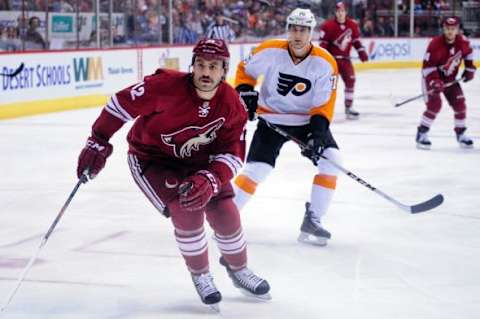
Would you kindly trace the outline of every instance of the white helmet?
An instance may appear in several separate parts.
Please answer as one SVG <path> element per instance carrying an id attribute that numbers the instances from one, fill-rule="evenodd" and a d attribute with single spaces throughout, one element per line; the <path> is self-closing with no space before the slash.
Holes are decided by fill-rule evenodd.
<path id="1" fill-rule="evenodd" d="M 287 19 L 286 27 L 288 32 L 288 30 L 290 25 L 296 25 L 310 27 L 312 33 L 314 31 L 313 30 L 316 25 L 316 20 L 314 15 L 311 11 L 310 9 L 295 8 L 288 16 Z"/>

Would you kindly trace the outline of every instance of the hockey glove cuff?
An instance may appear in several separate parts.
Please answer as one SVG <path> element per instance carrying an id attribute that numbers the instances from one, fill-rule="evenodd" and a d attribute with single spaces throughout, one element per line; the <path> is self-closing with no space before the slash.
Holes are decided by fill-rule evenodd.
<path id="1" fill-rule="evenodd" d="M 79 156 L 78 160 L 77 173 L 77 177 L 80 178 L 85 171 L 90 180 L 91 179 L 95 178 L 98 173 L 105 167 L 106 160 L 111 154 L 113 150 L 113 146 L 107 141 L 100 138 L 92 134 L 87 140 L 86 144 Z"/>
<path id="2" fill-rule="evenodd" d="M 217 195 L 220 191 L 220 181 L 214 174 L 207 170 L 201 170 L 186 178 L 180 185 L 178 191 L 180 205 L 188 211 L 197 211 L 205 208 L 213 196 Z"/>
<path id="3" fill-rule="evenodd" d="M 251 121 L 256 119 L 256 111 L 258 106 L 259 92 L 255 90 L 254 89 L 251 85 L 245 84 L 240 84 L 236 89 L 247 108 L 249 121 L 250 120 Z"/>

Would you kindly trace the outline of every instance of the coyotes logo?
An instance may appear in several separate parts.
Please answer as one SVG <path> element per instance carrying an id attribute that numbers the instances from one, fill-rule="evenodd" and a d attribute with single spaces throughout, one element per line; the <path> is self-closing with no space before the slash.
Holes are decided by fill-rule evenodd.
<path id="1" fill-rule="evenodd" d="M 460 65 L 462 57 L 462 53 L 461 51 L 457 51 L 453 56 L 449 57 L 449 58 L 445 64 L 440 67 L 441 71 L 443 72 L 445 76 L 449 76 L 453 74 L 457 69 Z"/>
<path id="2" fill-rule="evenodd" d="M 173 148 L 174 155 L 179 158 L 192 157 L 192 151 L 198 151 L 200 146 L 209 144 L 213 142 L 217 136 L 217 132 L 225 122 L 225 118 L 222 117 L 201 127 L 195 126 L 189 126 L 173 133 L 169 134 L 162 134 L 161 136 L 162 142 Z"/>
<path id="3" fill-rule="evenodd" d="M 352 30 L 349 28 L 346 30 L 333 42 L 340 50 L 344 51 L 352 41 Z"/>

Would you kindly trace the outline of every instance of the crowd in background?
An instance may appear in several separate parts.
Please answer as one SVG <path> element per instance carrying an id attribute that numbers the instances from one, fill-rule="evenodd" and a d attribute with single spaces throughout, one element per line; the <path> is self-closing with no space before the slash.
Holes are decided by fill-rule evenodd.
<path id="1" fill-rule="evenodd" d="M 333 16 L 335 0 L 210 0 L 199 1 L 191 0 L 174 0 L 172 14 L 173 29 L 171 42 L 175 44 L 194 44 L 199 38 L 221 32 L 227 34 L 229 41 L 254 41 L 270 37 L 278 37 L 285 33 L 285 20 L 289 12 L 297 7 L 309 7 L 317 15 L 319 24 Z M 0 18 L 0 50 L 37 49 L 48 48 L 44 32 L 39 32 L 40 20 L 29 13 L 50 11 L 48 12 L 82 13 L 95 12 L 95 0 L 6 0 L 0 0 L 0 11 L 20 11 L 27 12 L 17 18 L 16 23 L 4 24 Z M 125 18 L 124 32 L 120 33 L 113 29 L 113 45 L 118 46 L 161 44 L 170 43 L 168 0 L 100 0 L 99 12 L 108 13 L 111 4 L 113 12 L 123 14 Z M 345 1 L 349 6 L 349 15 L 359 23 L 362 37 L 394 37 L 394 1 L 398 6 L 398 36 L 409 36 L 409 0 L 351 0 Z M 461 15 L 462 2 L 458 0 L 415 0 L 415 36 L 430 36 L 439 34 L 442 16 L 454 14 Z M 100 43 L 104 44 L 110 35 L 107 21 L 101 21 Z M 96 33 L 92 31 L 91 41 L 82 42 L 82 47 L 95 46 Z"/>

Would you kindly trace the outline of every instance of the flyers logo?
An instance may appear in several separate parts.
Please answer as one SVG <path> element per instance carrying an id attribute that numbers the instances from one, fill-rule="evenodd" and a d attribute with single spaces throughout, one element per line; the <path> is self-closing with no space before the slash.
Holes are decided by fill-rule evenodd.
<path id="1" fill-rule="evenodd" d="M 167 145 L 172 147 L 175 157 L 181 158 L 192 157 L 192 151 L 198 151 L 200 146 L 212 143 L 217 138 L 217 132 L 225 122 L 225 119 L 222 117 L 201 127 L 195 126 L 189 126 L 183 129 L 170 134 L 162 134 L 161 137 L 162 141 Z"/>
<path id="2" fill-rule="evenodd" d="M 292 75 L 279 72 L 279 77 L 277 87 L 277 92 L 282 95 L 285 96 L 291 91 L 294 96 L 300 96 L 308 92 L 312 86 L 310 81 L 307 79 Z"/>

